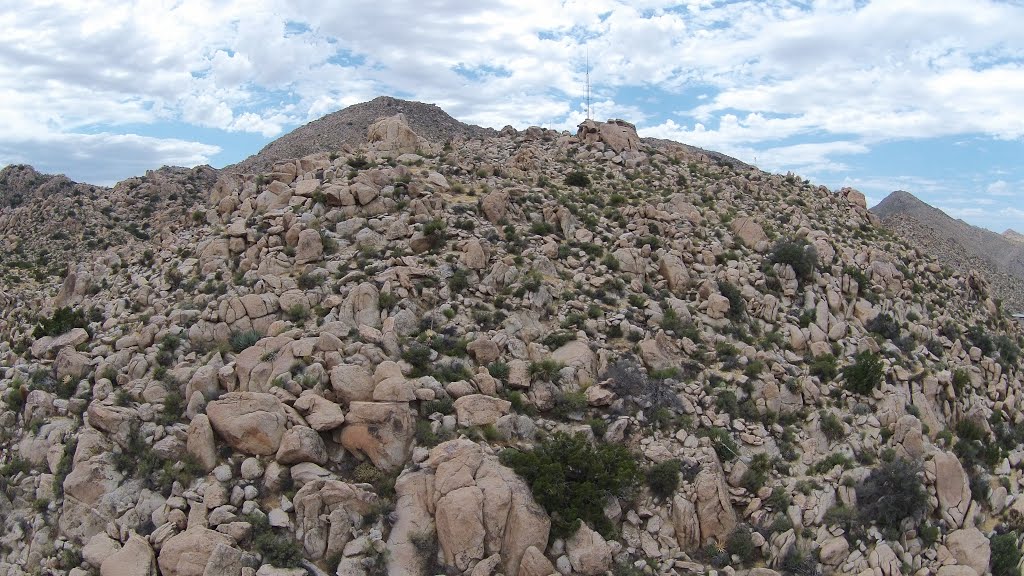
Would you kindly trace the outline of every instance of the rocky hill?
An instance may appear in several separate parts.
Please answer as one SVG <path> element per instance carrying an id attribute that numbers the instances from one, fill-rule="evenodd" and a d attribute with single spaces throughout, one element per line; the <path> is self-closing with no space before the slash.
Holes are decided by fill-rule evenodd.
<path id="1" fill-rule="evenodd" d="M 159 171 L 108 190 L 71 184 L 50 195 L 29 168 L 7 168 L 1 215 L 7 244 L 74 258 L 60 278 L 44 256 L 5 270 L 20 280 L 3 288 L 0 351 L 0 574 L 211 575 L 617 574 L 849 574 L 1016 575 L 1022 514 L 1021 330 L 998 310 L 984 277 L 950 268 L 877 225 L 861 194 L 760 171 L 679 145 L 645 143 L 627 121 L 586 122 L 575 135 L 536 128 L 435 138 L 416 132 L 423 120 L 407 109 L 369 123 L 361 141 L 299 158 L 278 158 L 259 171 Z M 97 245 L 82 249 L 51 236 L 63 223 L 75 235 L 94 229 Z M 186 192 L 195 204 L 174 211 Z"/>
<path id="2" fill-rule="evenodd" d="M 1024 235 L 1012 229 L 1008 229 L 1003 232 L 1002 236 L 1007 239 L 1014 242 L 1024 242 Z"/>
<path id="3" fill-rule="evenodd" d="M 912 245 L 935 256 L 940 263 L 966 274 L 973 270 L 981 272 L 992 287 L 993 292 L 1010 312 L 1024 311 L 1024 244 L 1014 241 L 1010 230 L 1002 235 L 951 218 L 940 210 L 923 202 L 908 192 L 895 191 L 870 210 L 881 218 L 883 226 Z"/>
<path id="4" fill-rule="evenodd" d="M 330 153 L 352 148 L 366 141 L 368 127 L 380 118 L 404 114 L 409 125 L 416 134 L 432 142 L 443 143 L 457 137 L 466 138 L 480 138 L 491 137 L 497 134 L 493 129 L 470 125 L 457 121 L 436 105 L 381 96 L 370 101 L 345 108 L 309 123 L 273 141 L 256 154 L 237 164 L 226 167 L 224 171 L 253 172 L 266 171 L 278 160 L 301 157 L 322 152 Z"/>

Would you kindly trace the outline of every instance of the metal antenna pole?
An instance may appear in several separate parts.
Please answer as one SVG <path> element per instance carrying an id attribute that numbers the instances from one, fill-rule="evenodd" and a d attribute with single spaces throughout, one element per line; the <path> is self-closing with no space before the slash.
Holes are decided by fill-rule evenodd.
<path id="1" fill-rule="evenodd" d="M 586 50 L 586 95 L 587 117 L 588 120 L 591 119 L 591 96 L 590 79 L 589 56 L 589 44 Z"/>

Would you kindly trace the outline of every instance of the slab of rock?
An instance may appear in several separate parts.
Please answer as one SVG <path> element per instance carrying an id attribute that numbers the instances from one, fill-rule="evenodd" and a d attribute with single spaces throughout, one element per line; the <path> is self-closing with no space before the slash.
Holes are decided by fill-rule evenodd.
<path id="1" fill-rule="evenodd" d="M 688 498 L 678 494 L 673 498 L 672 511 L 672 519 L 676 540 L 681 550 L 688 551 L 696 550 L 700 545 L 700 523 L 694 505 Z"/>
<path id="2" fill-rule="evenodd" d="M 339 405 L 318 395 L 310 393 L 305 393 L 296 400 L 293 406 L 298 410 L 304 413 L 306 421 L 313 429 L 319 432 L 331 430 L 341 426 L 345 420 L 343 411 Z"/>
<path id="3" fill-rule="evenodd" d="M 187 530 L 169 538 L 161 547 L 158 562 L 162 576 L 203 576 L 209 559 L 218 545 L 232 546 L 234 543 L 230 537 L 220 533 L 206 528 L 196 527 Z"/>
<path id="4" fill-rule="evenodd" d="M 316 230 L 306 229 L 299 233 L 298 241 L 296 247 L 295 258 L 296 264 L 305 264 L 311 262 L 319 261 L 322 257 L 323 253 L 323 245 L 320 233 Z"/>
<path id="5" fill-rule="evenodd" d="M 934 458 L 936 491 L 939 503 L 939 508 L 942 518 L 954 527 L 962 527 L 971 502 L 971 492 L 968 478 L 955 454 L 947 452 L 937 452 Z"/>
<path id="6" fill-rule="evenodd" d="M 580 527 L 575 534 L 566 541 L 566 551 L 573 569 L 574 573 L 590 576 L 602 574 L 609 569 L 612 561 L 611 550 L 608 544 L 600 534 L 590 528 L 585 523 L 581 523 Z"/>
<path id="7" fill-rule="evenodd" d="M 968 566 L 974 569 L 978 576 L 982 576 L 988 571 L 990 560 L 990 543 L 987 537 L 975 527 L 970 527 L 953 531 L 947 536 L 945 545 L 956 560 L 958 564 Z"/>
<path id="8" fill-rule="evenodd" d="M 404 114 L 400 113 L 393 116 L 380 119 L 369 126 L 367 133 L 367 141 L 376 145 L 378 150 L 402 153 L 414 153 L 419 146 L 420 139 L 408 124 Z"/>
<path id="9" fill-rule="evenodd" d="M 748 217 L 741 217 L 733 220 L 730 225 L 733 232 L 743 243 L 746 246 L 753 249 L 763 248 L 765 246 L 762 242 L 767 242 L 768 238 L 761 225 L 752 218 Z"/>
<path id="10" fill-rule="evenodd" d="M 482 426 L 495 424 L 500 417 L 510 412 L 511 402 L 501 399 L 481 394 L 469 394 L 455 400 L 454 404 L 459 426 Z"/>
<path id="11" fill-rule="evenodd" d="M 327 463 L 327 450 L 324 441 L 316 431 L 306 426 L 293 426 L 284 433 L 275 457 L 278 462 L 289 465 L 304 462 L 312 462 L 319 465 Z"/>
<path id="12" fill-rule="evenodd" d="M 717 458 L 712 457 L 709 463 L 702 467 L 695 480 L 696 492 L 696 508 L 700 526 L 701 542 L 706 545 L 710 540 L 722 545 L 734 529 L 737 522 L 735 512 L 731 504 L 723 472 Z"/>
<path id="13" fill-rule="evenodd" d="M 349 364 L 341 364 L 332 368 L 330 374 L 331 386 L 343 402 L 348 403 L 372 400 L 375 383 L 371 372 L 364 366 Z"/>
<path id="14" fill-rule="evenodd" d="M 190 423 L 186 443 L 186 451 L 193 456 L 201 468 L 208 473 L 217 465 L 217 454 L 214 433 L 206 414 L 197 414 Z"/>
<path id="15" fill-rule="evenodd" d="M 402 467 L 411 455 L 415 424 L 415 416 L 411 411 L 407 403 L 385 402 L 352 402 L 339 438 L 341 445 L 351 452 L 366 455 L 376 467 L 386 471 L 394 470 Z"/>
<path id="16" fill-rule="evenodd" d="M 100 576 L 156 576 L 155 556 L 152 548 L 145 538 L 133 533 L 121 549 L 105 559 L 100 566 Z"/>
<path id="17" fill-rule="evenodd" d="M 247 392 L 231 392 L 208 404 L 206 410 L 213 429 L 233 448 L 247 454 L 266 455 L 275 454 L 280 446 L 287 419 L 283 406 L 276 396 L 267 393 Z"/>
<path id="18" fill-rule="evenodd" d="M 437 502 L 435 519 L 437 530 L 437 537 L 446 565 L 453 566 L 462 571 L 468 570 L 474 562 L 484 559 L 483 493 L 477 486 L 473 485 L 450 491 Z"/>

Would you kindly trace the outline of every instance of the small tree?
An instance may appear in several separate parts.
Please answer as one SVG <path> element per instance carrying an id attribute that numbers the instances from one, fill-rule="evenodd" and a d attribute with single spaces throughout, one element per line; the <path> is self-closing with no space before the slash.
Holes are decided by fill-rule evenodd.
<path id="1" fill-rule="evenodd" d="M 800 280 L 808 280 L 812 278 L 818 262 L 818 255 L 816 249 L 804 239 L 791 240 L 780 239 L 773 247 L 769 255 L 769 261 L 773 264 L 787 264 L 791 266 Z"/>
<path id="2" fill-rule="evenodd" d="M 855 363 L 844 368 L 843 375 L 846 381 L 846 389 L 856 394 L 863 395 L 868 395 L 882 382 L 884 375 L 884 368 L 879 356 L 873 352 L 865 351 L 856 356 Z"/>
<path id="3" fill-rule="evenodd" d="M 905 518 L 918 518 L 927 511 L 928 497 L 919 474 L 920 470 L 918 465 L 902 459 L 895 459 L 880 466 L 872 471 L 856 489 L 857 501 L 860 506 L 860 517 L 867 523 L 874 523 L 884 530 L 895 530 Z"/>
<path id="4" fill-rule="evenodd" d="M 566 185 L 583 188 L 589 186 L 590 180 L 585 172 L 577 170 L 567 174 L 564 181 Z"/>

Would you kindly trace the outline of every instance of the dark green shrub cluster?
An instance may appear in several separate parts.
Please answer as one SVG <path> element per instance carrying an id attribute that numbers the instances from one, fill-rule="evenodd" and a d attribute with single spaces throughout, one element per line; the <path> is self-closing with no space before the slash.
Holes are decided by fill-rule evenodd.
<path id="1" fill-rule="evenodd" d="M 813 359 L 809 367 L 809 371 L 811 375 L 816 376 L 824 382 L 834 379 L 838 373 L 837 358 L 831 354 L 825 354 Z"/>
<path id="2" fill-rule="evenodd" d="M 590 180 L 585 172 L 576 170 L 567 174 L 564 180 L 565 185 L 583 188 L 590 186 Z"/>
<path id="3" fill-rule="evenodd" d="M 1018 576 L 1017 566 L 1021 558 L 1021 553 L 1017 545 L 1018 536 L 1016 532 L 1009 532 L 992 536 L 990 540 L 990 569 L 993 576 Z"/>
<path id="4" fill-rule="evenodd" d="M 882 383 L 884 375 L 884 368 L 880 357 L 872 352 L 866 351 L 856 355 L 854 364 L 846 366 L 843 370 L 843 375 L 846 381 L 846 389 L 856 394 L 863 395 L 868 395 Z"/>
<path id="5" fill-rule="evenodd" d="M 670 497 L 674 494 L 678 487 L 680 478 L 680 470 L 681 464 L 679 460 L 672 459 L 650 466 L 645 473 L 646 482 L 652 494 L 659 498 L 665 499 Z"/>
<path id="6" fill-rule="evenodd" d="M 229 340 L 229 344 L 231 348 L 235 353 L 239 353 L 257 343 L 262 337 L 258 332 L 251 330 L 249 331 L 239 332 L 233 333 Z"/>
<path id="7" fill-rule="evenodd" d="M 529 366 L 529 372 L 530 376 L 538 379 L 557 384 L 560 378 L 559 372 L 564 366 L 560 363 L 550 358 L 536 362 L 532 362 Z"/>
<path id="8" fill-rule="evenodd" d="M 834 413 L 822 411 L 820 415 L 820 419 L 819 424 L 822 432 L 830 442 L 835 442 L 845 437 L 845 429 L 841 420 Z"/>
<path id="9" fill-rule="evenodd" d="M 774 244 L 769 254 L 769 261 L 773 264 L 787 264 L 791 266 L 800 280 L 808 280 L 812 278 L 818 262 L 817 250 L 805 240 L 801 239 L 793 240 L 781 239 Z"/>
<path id="10" fill-rule="evenodd" d="M 857 501 L 860 505 L 859 516 L 862 521 L 868 524 L 872 523 L 884 530 L 895 530 L 905 518 L 920 518 L 927 512 L 928 496 L 919 474 L 920 470 L 917 464 L 901 459 L 895 459 L 876 468 L 856 487 Z"/>
<path id="11" fill-rule="evenodd" d="M 703 428 L 697 431 L 697 435 L 701 437 L 708 437 L 711 441 L 712 446 L 721 461 L 731 461 L 739 455 L 739 448 L 729 431 L 723 428 L 716 427 L 710 428 Z"/>
<path id="12" fill-rule="evenodd" d="M 755 493 L 765 485 L 773 468 L 773 463 L 770 457 L 764 453 L 758 453 L 752 458 L 740 480 L 741 485 L 751 493 Z"/>
<path id="13" fill-rule="evenodd" d="M 745 303 L 739 289 L 734 284 L 724 281 L 718 283 L 720 294 L 728 299 L 730 304 L 729 311 L 725 314 L 729 319 L 734 320 L 742 319 L 746 312 Z"/>
<path id="14" fill-rule="evenodd" d="M 551 515 L 553 537 L 567 537 L 577 530 L 581 520 L 608 537 L 614 528 L 603 513 L 607 496 L 625 496 L 636 487 L 641 478 L 639 466 L 634 456 L 623 445 L 600 443 L 592 446 L 582 434 L 572 436 L 559 432 L 542 441 L 532 450 L 527 451 L 511 448 L 500 453 L 500 461 L 523 477 L 530 486 L 535 498 Z"/>
<path id="15" fill-rule="evenodd" d="M 725 550 L 732 556 L 738 557 L 742 565 L 748 565 L 754 562 L 758 554 L 758 548 L 754 545 L 753 541 L 751 528 L 745 524 L 741 524 L 730 534 L 726 542 Z"/>
<path id="16" fill-rule="evenodd" d="M 46 336 L 54 337 L 65 333 L 75 328 L 85 328 L 88 324 L 88 319 L 84 310 L 67 307 L 61 307 L 54 312 L 52 316 L 48 318 L 44 317 L 40 318 L 33 331 L 32 336 L 37 339 Z"/>
<path id="17" fill-rule="evenodd" d="M 270 525 L 268 519 L 264 514 L 248 514 L 245 519 L 252 527 L 252 548 L 261 555 L 263 562 L 279 568 L 296 568 L 300 566 L 303 558 L 301 549 L 298 541 L 291 537 L 286 531 L 278 532 Z"/>
<path id="18" fill-rule="evenodd" d="M 467 270 L 459 268 L 455 270 L 449 280 L 449 288 L 453 294 L 459 294 L 466 290 L 469 286 L 469 279 Z"/>
<path id="19" fill-rule="evenodd" d="M 447 225 L 442 219 L 433 219 L 424 224 L 423 231 L 424 236 L 427 238 L 429 247 L 433 250 L 441 248 L 447 242 Z"/>
<path id="20" fill-rule="evenodd" d="M 1002 456 L 999 444 L 993 441 L 992 437 L 983 424 L 969 418 L 963 418 L 955 425 L 956 442 L 953 446 L 953 450 L 969 473 L 977 466 L 993 466 L 998 463 Z"/>
<path id="21" fill-rule="evenodd" d="M 555 404 L 553 410 L 554 415 L 564 419 L 582 413 L 587 407 L 587 401 L 585 393 L 580 390 L 575 392 L 565 392 L 558 395 L 555 400 Z"/>
<path id="22" fill-rule="evenodd" d="M 865 324 L 865 328 L 870 332 L 876 334 L 882 338 L 894 341 L 898 340 L 900 336 L 900 325 L 888 314 L 880 313 Z"/>

